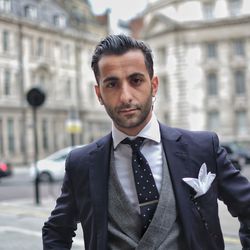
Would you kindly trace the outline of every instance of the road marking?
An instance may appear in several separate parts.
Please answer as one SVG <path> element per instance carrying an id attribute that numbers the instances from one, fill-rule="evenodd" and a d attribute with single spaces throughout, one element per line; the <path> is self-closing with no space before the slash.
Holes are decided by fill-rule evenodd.
<path id="1" fill-rule="evenodd" d="M 239 239 L 234 237 L 229 237 L 228 236 L 224 237 L 225 244 L 226 243 L 236 244 L 240 245 L 241 244 Z"/>
<path id="2" fill-rule="evenodd" d="M 38 231 L 30 230 L 16 227 L 6 226 L 0 226 L 0 233 L 9 232 L 13 232 L 22 234 L 26 235 L 33 236 L 41 238 L 42 237 L 42 233 Z M 75 239 L 73 239 L 73 245 L 77 246 L 84 247 L 84 245 L 83 240 Z"/>
<path id="3" fill-rule="evenodd" d="M 41 232 L 38 232 L 31 230 L 24 229 L 15 227 L 7 226 L 0 226 L 0 232 L 12 232 L 21 233 L 27 235 L 35 236 L 37 237 L 41 237 L 42 233 L 41 235 Z"/>
<path id="4" fill-rule="evenodd" d="M 28 216 L 32 217 L 45 218 L 49 216 L 50 215 L 50 211 L 34 210 L 28 209 L 24 207 L 16 207 L 6 206 L 0 205 L 2 215 L 4 213 L 8 214 L 12 214 L 20 216 Z"/>

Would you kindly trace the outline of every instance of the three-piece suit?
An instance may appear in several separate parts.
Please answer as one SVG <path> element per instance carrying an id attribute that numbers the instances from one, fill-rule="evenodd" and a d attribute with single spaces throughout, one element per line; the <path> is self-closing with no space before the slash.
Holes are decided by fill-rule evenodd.
<path id="1" fill-rule="evenodd" d="M 112 237 L 117 234 L 125 245 L 132 248 L 121 247 L 120 249 L 165 249 L 208 250 L 220 250 L 225 248 L 219 220 L 217 199 L 223 200 L 231 214 L 240 220 L 240 239 L 244 250 L 250 249 L 250 184 L 231 163 L 224 149 L 220 147 L 217 135 L 211 132 L 194 132 L 173 128 L 160 124 L 161 140 L 165 157 L 162 184 L 158 206 L 153 219 L 147 231 L 141 239 L 136 231 L 137 215 L 132 210 L 116 180 L 114 168 L 112 168 L 112 138 L 111 133 L 99 140 L 81 148 L 77 148 L 70 153 L 66 162 L 66 169 L 61 196 L 57 199 L 57 204 L 50 217 L 43 227 L 43 241 L 44 249 L 70 249 L 77 223 L 81 223 L 84 234 L 85 249 L 94 250 L 102 250 L 109 249 L 111 245 L 107 243 Z M 203 162 L 207 167 L 207 171 L 216 175 L 208 191 L 203 195 L 197 198 L 193 189 L 182 180 L 187 177 L 197 178 Z M 171 237 L 182 240 L 182 246 L 166 248 L 166 246 L 171 246 Z M 118 235 L 118 231 L 122 233 Z"/>

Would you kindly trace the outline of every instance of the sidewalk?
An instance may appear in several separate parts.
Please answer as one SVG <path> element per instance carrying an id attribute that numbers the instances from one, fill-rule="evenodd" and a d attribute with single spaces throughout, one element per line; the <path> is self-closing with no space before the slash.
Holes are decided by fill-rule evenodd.
<path id="1" fill-rule="evenodd" d="M 26 200 L 21 200 L 4 202 L 0 202 L 0 250 L 11 250 L 15 249 L 22 250 L 42 250 L 41 229 L 45 221 L 49 216 L 51 211 L 55 204 L 55 199 L 44 199 L 40 205 L 36 205 L 33 200 L 28 199 Z M 77 232 L 76 231 L 77 235 L 74 239 L 72 250 L 84 250 L 84 245 L 82 237 L 82 231 L 79 225 Z"/>
<path id="2" fill-rule="evenodd" d="M 29 199 L 4 202 L 0 202 L 0 250 L 11 250 L 15 249 L 22 250 L 42 250 L 41 233 L 41 229 L 45 220 L 46 220 L 55 204 L 55 198 L 51 198 L 49 199 L 43 199 L 40 206 L 33 203 L 35 202 Z M 219 203 L 220 209 L 220 215 L 226 246 L 226 250 L 241 250 L 238 234 L 239 224 L 237 219 L 231 217 L 228 213 L 225 206 L 221 202 Z M 84 246 L 82 238 L 82 231 L 79 224 L 77 232 L 77 236 L 75 237 L 72 249 L 75 250 L 83 250 Z"/>

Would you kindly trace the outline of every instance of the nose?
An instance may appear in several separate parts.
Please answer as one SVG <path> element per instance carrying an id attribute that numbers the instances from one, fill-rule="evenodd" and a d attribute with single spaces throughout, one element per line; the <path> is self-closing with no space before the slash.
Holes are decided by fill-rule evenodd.
<path id="1" fill-rule="evenodd" d="M 122 83 L 122 85 L 120 91 L 120 99 L 121 103 L 130 103 L 132 100 L 132 89 L 130 85 L 126 82 Z"/>

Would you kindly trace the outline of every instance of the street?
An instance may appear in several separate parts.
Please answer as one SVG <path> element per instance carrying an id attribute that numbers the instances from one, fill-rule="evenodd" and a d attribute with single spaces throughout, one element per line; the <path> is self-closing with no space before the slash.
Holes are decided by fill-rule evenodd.
<path id="1" fill-rule="evenodd" d="M 28 168 L 16 168 L 13 175 L 9 178 L 5 178 L 1 179 L 0 184 L 0 250 L 11 250 L 15 249 L 24 250 L 38 250 L 42 249 L 41 234 L 41 229 L 44 222 L 48 217 L 55 204 L 56 197 L 60 194 L 61 182 L 51 183 L 50 184 L 44 183 L 40 183 L 40 204 L 36 206 L 35 197 L 34 184 L 30 177 Z M 74 240 L 72 250 L 77 250 L 84 249 L 84 246 L 82 238 L 82 232 L 80 228 L 77 231 L 77 235 Z"/>
<path id="2" fill-rule="evenodd" d="M 17 199 L 30 198 L 34 198 L 35 194 L 34 189 L 34 184 L 30 177 L 28 168 L 22 168 L 20 169 L 16 168 L 13 175 L 9 178 L 4 178 L 0 180 L 0 201 L 3 201 Z M 58 183 L 53 183 L 49 184 L 41 183 L 40 188 L 40 192 L 41 200 L 44 196 L 44 198 L 49 197 L 57 197 L 60 192 L 61 182 L 56 182 Z"/>
<path id="3" fill-rule="evenodd" d="M 13 177 L 1 179 L 0 186 L 0 250 L 10 250 L 14 249 L 25 250 L 37 250 L 42 249 L 41 238 L 41 228 L 45 220 L 46 220 L 55 204 L 55 198 L 59 195 L 61 183 L 60 182 L 51 184 L 42 184 L 40 188 L 40 198 L 41 204 L 35 205 L 34 186 L 29 176 L 28 170 L 24 168 L 15 170 Z M 226 208 L 221 202 L 219 202 L 221 223 L 227 250 L 240 250 L 241 248 L 238 236 L 238 232 L 239 224 L 237 219 L 231 217 Z M 84 249 L 83 244 L 81 227 L 79 226 L 76 237 L 74 241 L 72 249 L 75 250 Z M 250 168 L 248 165 L 242 172 L 249 180 L 250 178 Z"/>

